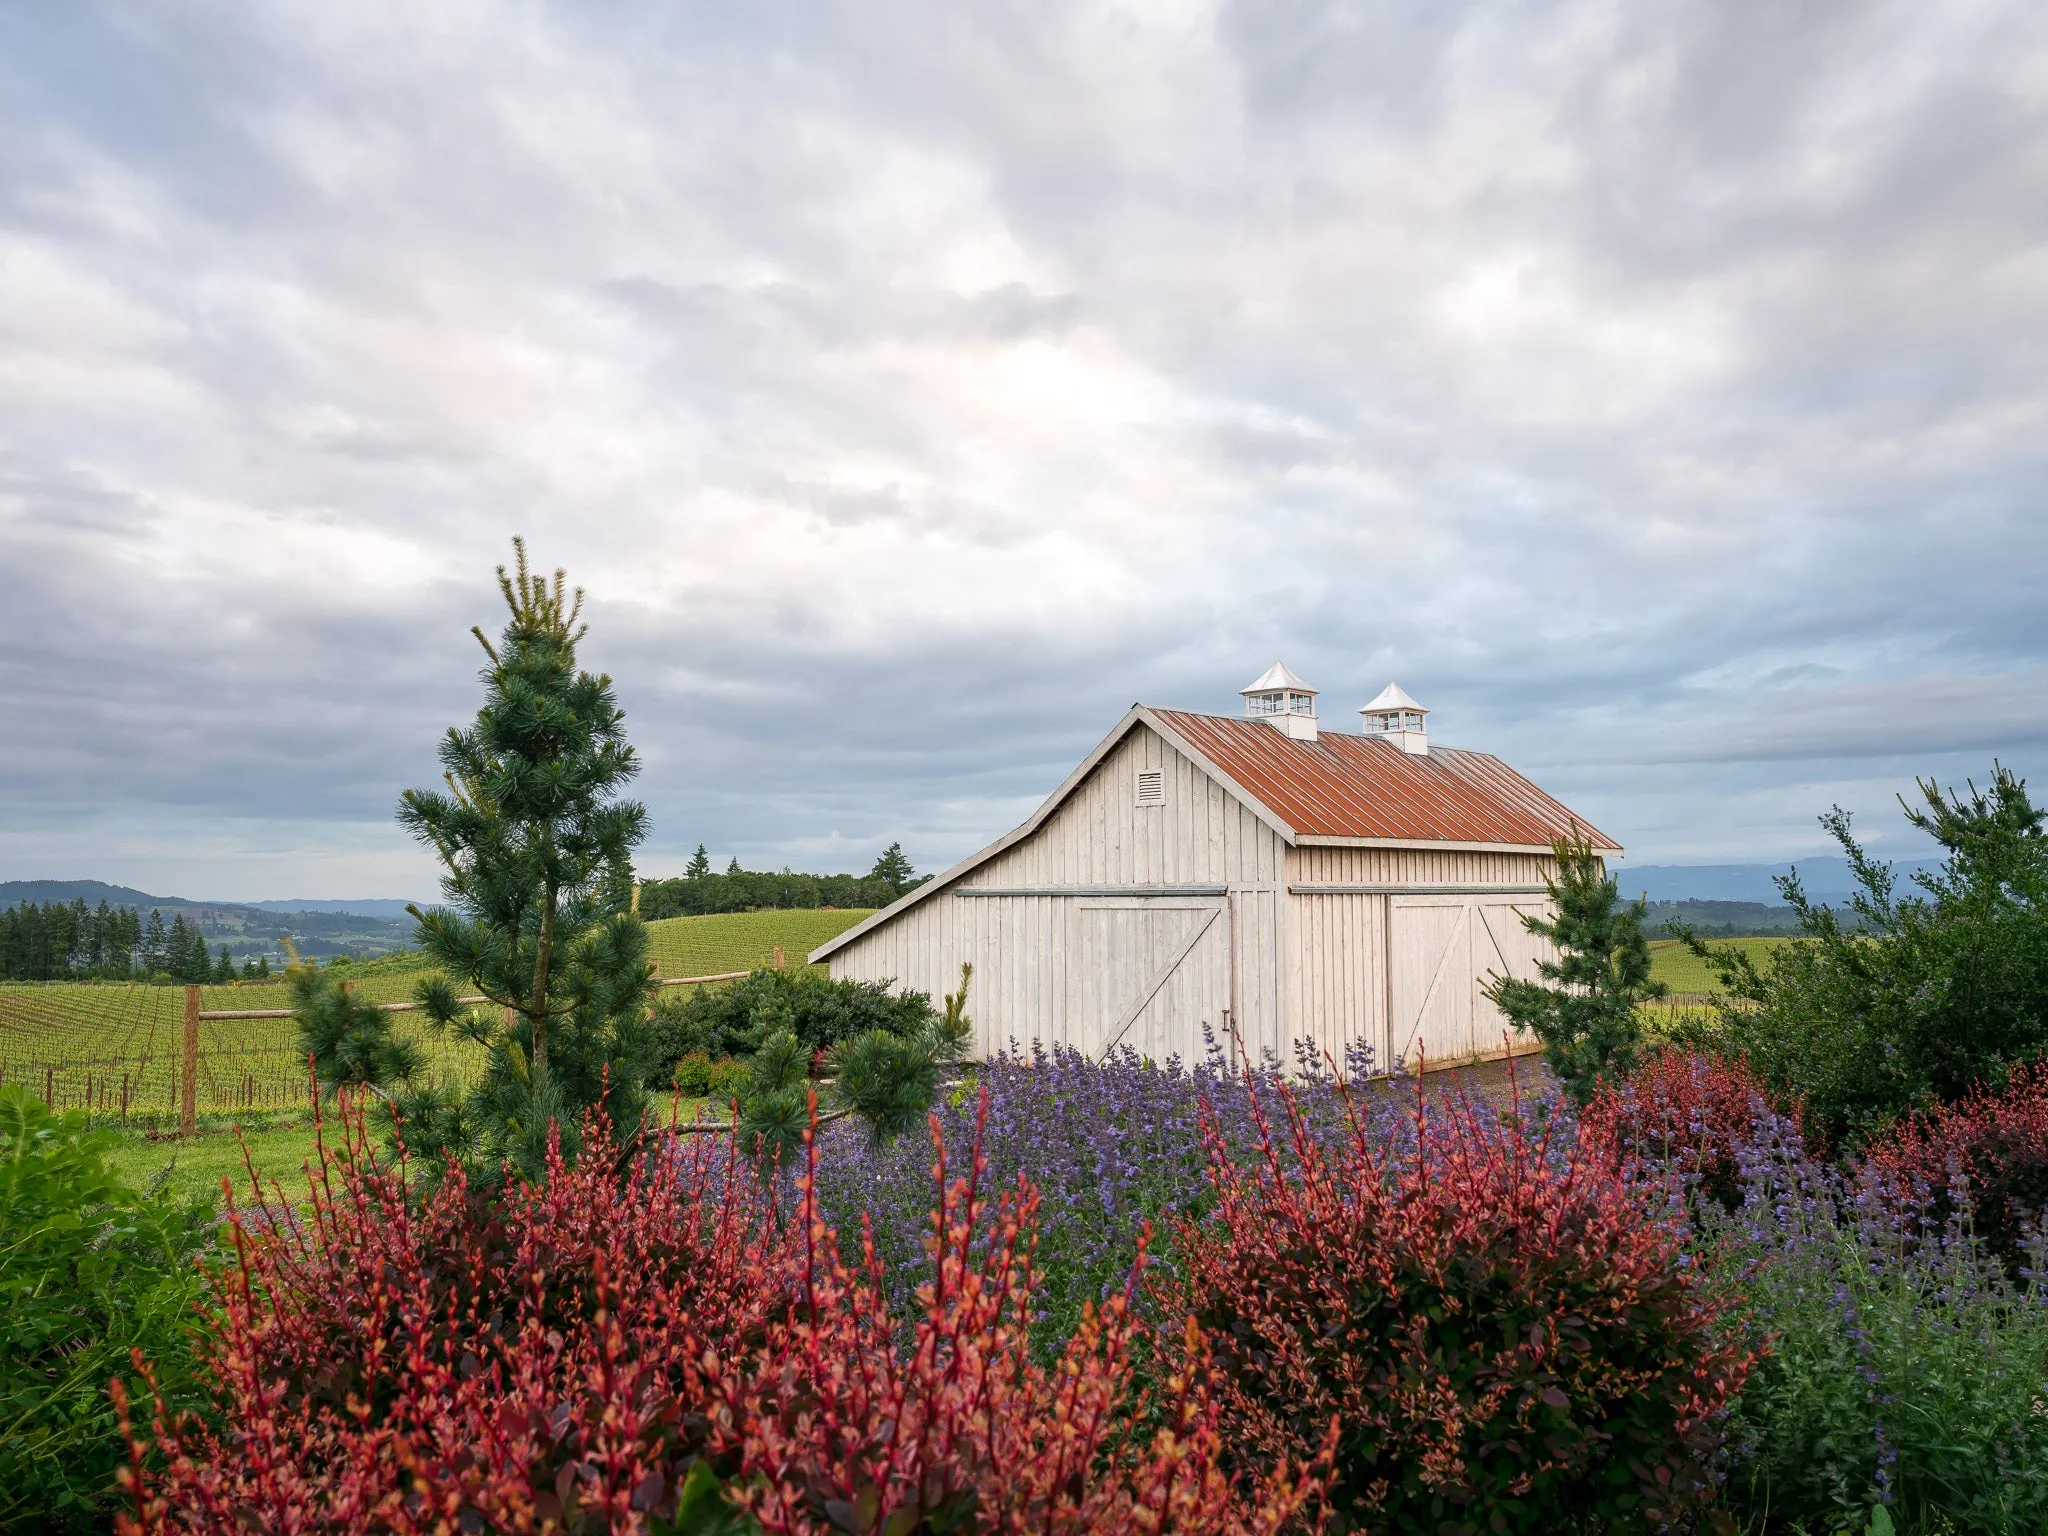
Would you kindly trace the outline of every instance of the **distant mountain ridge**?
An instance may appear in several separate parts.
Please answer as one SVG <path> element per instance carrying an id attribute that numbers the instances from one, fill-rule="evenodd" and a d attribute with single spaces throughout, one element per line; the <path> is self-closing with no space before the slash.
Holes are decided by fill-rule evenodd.
<path id="1" fill-rule="evenodd" d="M 385 922 L 407 919 L 407 902 L 402 899 L 369 899 L 351 900 L 295 899 L 248 901 L 211 901 L 149 894 L 133 888 L 91 880 L 16 880 L 0 882 L 0 911 L 21 904 L 70 903 L 81 898 L 94 908 L 103 900 L 113 907 L 131 906 L 144 911 L 154 908 L 166 910 L 177 909 L 242 910 L 279 913 L 316 912 L 375 918 Z"/>
<path id="2" fill-rule="evenodd" d="M 200 905 L 183 899 L 151 895 L 132 888 L 91 880 L 73 881 L 17 880 L 0 882 L 0 910 L 26 903 L 42 905 L 52 902 L 70 903 L 82 897 L 88 905 L 96 907 L 102 900 L 115 907 L 130 906 L 145 910 L 151 907 L 188 907 Z"/>
<path id="3" fill-rule="evenodd" d="M 1808 899 L 1823 904 L 1842 906 L 1856 889 L 1846 858 L 1815 857 L 1780 864 L 1620 865 L 1613 868 L 1624 897 L 1646 896 L 1652 903 L 1695 901 L 1782 904 L 1783 898 L 1772 879 L 1797 869 Z M 1910 895 L 1919 889 L 1912 878 L 1917 871 L 1939 867 L 1939 859 L 1894 860 L 1897 892 Z"/>
<path id="4" fill-rule="evenodd" d="M 322 900 L 317 899 L 287 899 L 249 902 L 240 904 L 259 910 L 278 912 L 301 912 L 342 913 L 353 916 L 372 917 L 388 921 L 409 920 L 408 901 L 401 899 Z M 424 909 L 436 904 L 430 900 L 415 903 Z"/>

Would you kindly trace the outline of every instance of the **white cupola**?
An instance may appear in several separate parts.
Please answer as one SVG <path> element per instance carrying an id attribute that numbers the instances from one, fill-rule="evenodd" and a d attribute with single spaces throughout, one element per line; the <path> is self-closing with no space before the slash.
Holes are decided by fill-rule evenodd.
<path id="1" fill-rule="evenodd" d="M 1365 734 L 1384 736 L 1410 754 L 1425 755 L 1429 752 L 1426 723 L 1427 710 L 1405 692 L 1398 684 L 1390 682 L 1382 692 L 1360 710 Z"/>
<path id="2" fill-rule="evenodd" d="M 1264 720 L 1292 738 L 1313 741 L 1318 737 L 1315 704 L 1317 691 L 1293 675 L 1282 662 L 1276 661 L 1263 675 L 1241 691 L 1247 717 Z"/>

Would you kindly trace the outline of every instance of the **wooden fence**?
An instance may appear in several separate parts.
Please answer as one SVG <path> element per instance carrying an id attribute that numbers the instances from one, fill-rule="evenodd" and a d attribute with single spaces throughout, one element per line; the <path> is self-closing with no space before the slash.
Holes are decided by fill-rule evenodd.
<path id="1" fill-rule="evenodd" d="M 184 991 L 184 1011 L 180 1071 L 180 1135 L 191 1136 L 196 1130 L 200 1024 L 212 1021 L 292 1018 L 295 1009 L 202 1009 L 202 987 L 188 984 Z M 699 985 L 743 979 L 749 972 L 739 971 L 675 978 L 656 978 L 660 987 Z M 423 1005 L 415 1001 L 376 1003 L 377 1009 L 389 1013 L 419 1012 Z M 493 1001 L 485 996 L 463 996 L 457 1002 L 471 1007 Z M 773 962 L 776 969 L 784 968 L 784 949 L 775 947 Z M 508 1007 L 504 1011 L 509 1025 L 514 1010 Z M 343 982 L 344 991 L 352 991 L 353 983 Z"/>

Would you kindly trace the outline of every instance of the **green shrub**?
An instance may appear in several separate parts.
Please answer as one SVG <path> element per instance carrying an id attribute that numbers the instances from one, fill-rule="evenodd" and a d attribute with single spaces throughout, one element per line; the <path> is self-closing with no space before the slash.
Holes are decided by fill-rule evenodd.
<path id="1" fill-rule="evenodd" d="M 664 998 L 652 1011 L 649 1027 L 655 1049 L 651 1083 L 666 1083 L 683 1057 L 697 1051 L 713 1059 L 753 1052 L 776 1029 L 786 1029 L 808 1050 L 827 1049 L 874 1029 L 907 1036 L 929 1029 L 938 1018 L 927 995 L 920 993 L 893 994 L 888 981 L 866 982 L 834 979 L 808 968 L 784 970 L 763 967 L 723 989 L 696 988 L 684 999 Z"/>
<path id="2" fill-rule="evenodd" d="M 1861 1141 L 1913 1108 L 1963 1098 L 1979 1081 L 2000 1085 L 2011 1067 L 2048 1049 L 2048 835 L 2021 779 L 1996 764 L 1989 789 L 1944 795 L 1932 780 L 1919 784 L 1925 807 L 1907 809 L 1907 819 L 1947 850 L 1941 869 L 1918 877 L 1923 895 L 1897 895 L 1891 868 L 1871 858 L 1851 834 L 1849 816 L 1838 807 L 1821 820 L 1845 851 L 1859 888 L 1846 914 L 1810 903 L 1795 875 L 1779 882 L 1807 941 L 1778 946 L 1762 966 L 1738 948 L 1687 941 L 1719 968 L 1729 998 L 1695 1035 L 1728 1054 L 1740 1053 L 1777 1091 L 1805 1100 L 1808 1126 L 1832 1142 Z"/>
<path id="3" fill-rule="evenodd" d="M 684 1095 L 724 1102 L 742 1091 L 751 1076 L 748 1063 L 729 1058 L 714 1060 L 702 1051 L 691 1051 L 676 1063 L 673 1078 L 674 1086 Z"/>
<path id="4" fill-rule="evenodd" d="M 131 1347 L 145 1351 L 173 1399 L 183 1395 L 195 1305 L 206 1287 L 195 1258 L 210 1244 L 211 1201 L 181 1207 L 162 1193 L 137 1194 L 112 1173 L 104 1154 L 120 1140 L 113 1132 L 88 1132 L 82 1111 L 58 1117 L 19 1086 L 0 1087 L 0 1531 L 103 1528 L 114 1469 L 125 1457 L 107 1388 L 112 1377 L 129 1369 Z"/>

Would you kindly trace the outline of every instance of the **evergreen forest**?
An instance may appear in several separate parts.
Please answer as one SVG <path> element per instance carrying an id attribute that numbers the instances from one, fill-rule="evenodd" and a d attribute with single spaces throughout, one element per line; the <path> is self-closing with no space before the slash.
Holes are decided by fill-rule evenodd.
<path id="1" fill-rule="evenodd" d="M 0 980 L 123 980 L 165 977 L 178 982 L 201 983 L 270 974 L 267 961 L 249 960 L 238 970 L 224 946 L 214 955 L 198 924 L 179 912 L 167 925 L 160 910 L 152 910 L 146 922 L 134 907 L 113 907 L 104 901 L 91 908 L 81 898 L 71 903 L 21 903 L 0 913 Z"/>
<path id="2" fill-rule="evenodd" d="M 744 871 L 735 856 L 722 874 L 712 870 L 706 849 L 701 844 L 681 877 L 642 882 L 639 911 L 644 920 L 764 910 L 884 907 L 932 877 L 917 877 L 899 844 L 890 844 L 867 875 L 798 873 L 785 868 L 778 872 Z"/>

